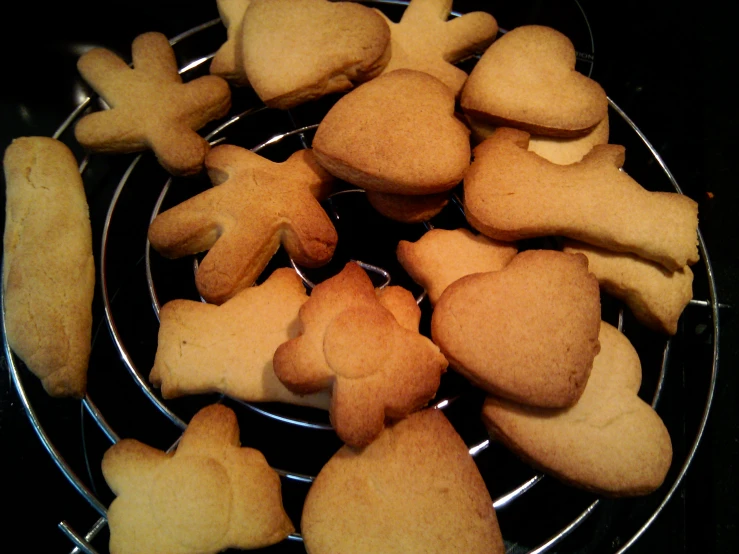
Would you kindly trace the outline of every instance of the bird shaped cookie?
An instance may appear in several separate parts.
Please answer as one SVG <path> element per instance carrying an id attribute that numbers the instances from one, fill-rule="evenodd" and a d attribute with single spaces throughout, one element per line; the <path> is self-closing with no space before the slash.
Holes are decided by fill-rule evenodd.
<path id="1" fill-rule="evenodd" d="M 102 469 L 105 480 L 117 497 L 111 504 L 107 513 L 110 532 L 110 552 L 116 554 L 138 553 L 143 550 L 149 553 L 216 553 L 228 548 L 253 549 L 275 544 L 284 539 L 295 530 L 282 505 L 280 478 L 258 450 L 240 447 L 238 422 L 233 411 L 222 405 L 213 405 L 200 410 L 192 419 L 173 454 L 168 454 L 132 439 L 124 439 L 109 449 L 102 459 Z"/>
<path id="2" fill-rule="evenodd" d="M 301 308 L 299 316 L 302 334 L 279 347 L 275 353 L 273 364 L 276 375 L 290 390 L 302 394 L 331 389 L 332 397 L 329 413 L 331 421 L 339 437 L 350 446 L 362 446 L 370 443 L 384 428 L 385 419 L 399 419 L 424 406 L 434 395 L 448 363 L 434 343 L 417 332 L 420 313 L 413 297 L 408 291 L 398 288 L 378 296 L 365 270 L 350 261 L 338 275 L 316 286 L 309 300 Z M 390 295 L 392 300 L 388 303 L 385 295 Z"/>
<path id="3" fill-rule="evenodd" d="M 213 149 L 206 158 L 206 167 L 211 180 L 216 186 L 158 215 L 151 223 L 148 234 L 152 246 L 165 257 L 176 258 L 210 250 L 198 267 L 195 284 L 205 301 L 221 304 L 245 288 L 252 285 L 281 244 L 296 263 L 310 267 L 323 265 L 331 259 L 338 239 L 336 230 L 317 199 L 326 197 L 334 179 L 316 163 L 310 150 L 299 150 L 283 163 L 272 162 L 246 149 L 231 145 L 222 145 Z"/>
<path id="4" fill-rule="evenodd" d="M 83 117 L 75 127 L 75 137 L 84 147 L 95 152 L 134 152 L 152 149 L 163 167 L 173 175 L 185 175 L 197 173 L 202 169 L 204 159 L 210 148 L 209 143 L 195 131 L 207 123 L 224 116 L 230 108 L 231 96 L 228 82 L 214 75 L 204 76 L 187 83 L 182 83 L 174 53 L 166 37 L 160 33 L 146 33 L 137 37 L 132 44 L 133 69 L 111 51 L 101 48 L 94 48 L 79 58 L 77 66 L 82 76 L 112 109 L 92 113 Z"/>
<path id="5" fill-rule="evenodd" d="M 459 94 L 468 76 L 463 70 L 453 65 L 477 53 L 485 50 L 494 40 L 498 31 L 497 23 L 493 16 L 484 12 L 472 12 L 447 21 L 452 7 L 452 0 L 411 0 L 398 24 L 387 19 L 391 35 L 391 58 L 383 73 L 387 73 L 402 68 L 425 72 L 437 78 L 450 88 L 455 95 Z"/>

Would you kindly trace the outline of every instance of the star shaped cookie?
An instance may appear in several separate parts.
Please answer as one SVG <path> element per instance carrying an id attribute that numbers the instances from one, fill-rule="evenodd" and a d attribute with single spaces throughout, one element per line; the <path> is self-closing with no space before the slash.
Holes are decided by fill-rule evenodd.
<path id="1" fill-rule="evenodd" d="M 336 230 L 317 199 L 327 196 L 334 179 L 314 161 L 312 150 L 299 150 L 283 163 L 272 162 L 246 149 L 231 145 L 220 145 L 208 154 L 205 163 L 211 180 L 216 186 L 158 215 L 151 224 L 148 233 L 152 246 L 165 257 L 176 258 L 210 250 L 200 264 L 196 277 L 196 285 L 203 298 L 210 303 L 221 304 L 245 288 L 252 285 L 281 244 L 296 263 L 309 267 L 321 266 L 331 259 L 338 239 Z"/>
<path id="2" fill-rule="evenodd" d="M 211 63 L 210 70 L 211 74 L 217 75 L 238 86 L 249 86 L 249 82 L 244 69 L 242 53 L 242 32 L 244 15 L 251 0 L 217 0 L 217 6 L 222 22 L 227 30 L 227 40 L 216 53 Z"/>
<path id="3" fill-rule="evenodd" d="M 363 446 L 370 443 L 384 428 L 385 419 L 401 419 L 423 406 L 434 396 L 447 363 L 437 346 L 417 331 L 420 312 L 411 293 L 398 287 L 378 296 L 368 276 L 356 263 L 350 262 L 338 275 L 316 286 L 309 300 L 300 310 L 301 335 L 277 348 L 273 362 L 276 375 L 289 389 L 302 394 L 332 389 L 332 399 L 329 411 L 332 424 L 340 438 L 350 446 Z"/>
<path id="4" fill-rule="evenodd" d="M 258 450 L 240 447 L 238 422 L 233 411 L 223 405 L 212 405 L 203 409 L 192 418 L 174 454 L 168 454 L 131 439 L 124 439 L 109 449 L 103 457 L 102 470 L 106 481 L 117 497 L 110 505 L 107 516 L 110 529 L 110 552 L 124 554 L 145 551 L 149 553 L 215 553 L 230 548 L 253 549 L 275 544 L 284 539 L 295 530 L 282 505 L 280 478 Z"/>
<path id="5" fill-rule="evenodd" d="M 387 20 L 391 35 L 391 58 L 383 73 L 403 68 L 425 72 L 439 79 L 458 96 L 467 78 L 467 74 L 461 69 L 452 65 L 485 50 L 494 40 L 498 31 L 498 24 L 491 14 L 480 12 L 472 12 L 448 21 L 452 6 L 452 0 L 412 0 L 406 9 L 399 23 Z"/>
<path id="6" fill-rule="evenodd" d="M 325 393 L 298 395 L 290 392 L 275 376 L 272 365 L 272 359 L 277 346 L 298 335 L 298 311 L 308 298 L 302 281 L 292 268 L 279 268 L 262 285 L 247 288 L 220 306 L 187 300 L 178 299 L 167 303 L 161 308 L 157 350 L 149 381 L 161 387 L 164 398 L 172 398 L 184 395 L 217 392 L 248 402 L 282 402 L 328 409 L 329 395 Z"/>
<path id="7" fill-rule="evenodd" d="M 92 113 L 82 118 L 75 128 L 75 137 L 85 147 L 96 152 L 136 152 L 151 148 L 164 168 L 174 175 L 187 175 L 199 172 L 210 146 L 196 131 L 209 122 L 224 116 L 230 108 L 231 96 L 228 83 L 215 75 L 201 77 L 185 84 L 180 77 L 174 53 L 166 37 L 160 33 L 146 33 L 137 37 L 132 44 L 133 69 L 111 51 L 100 48 L 92 49 L 79 58 L 77 67 L 83 77 L 112 109 Z"/>

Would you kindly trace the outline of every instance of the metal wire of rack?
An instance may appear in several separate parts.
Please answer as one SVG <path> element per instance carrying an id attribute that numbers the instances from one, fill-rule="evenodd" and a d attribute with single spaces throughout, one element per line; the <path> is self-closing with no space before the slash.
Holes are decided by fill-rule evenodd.
<path id="1" fill-rule="evenodd" d="M 116 290 L 111 287 L 110 257 L 116 255 L 110 230 L 121 210 L 121 198 L 143 182 L 158 178 L 156 170 L 144 167 L 148 153 L 134 156 L 123 172 L 111 196 L 101 236 L 99 255 L 99 278 L 104 322 L 120 361 L 139 392 L 179 434 L 186 427 L 186 419 L 152 389 L 140 369 L 139 356 L 131 353 L 131 342 L 126 332 L 121 330 L 115 307 Z M 659 496 L 655 507 L 613 552 L 622 553 L 629 549 L 655 520 L 679 487 L 696 451 L 709 415 L 719 363 L 719 306 L 711 263 L 702 235 L 698 234 L 701 263 L 704 268 L 708 299 L 691 301 L 693 306 L 707 314 L 713 332 L 705 404 L 695 432 L 682 460 L 674 460 L 670 479 L 655 495 Z M 22 366 L 5 342 L 5 352 L 14 386 L 37 435 L 62 474 L 100 516 L 83 535 L 62 520 L 58 526 L 74 545 L 74 552 L 98 553 L 92 543 L 106 525 L 106 504 L 95 491 L 93 472 L 88 469 L 88 479 L 81 478 L 48 436 L 23 383 L 25 377 Z M 330 434 L 331 428 L 325 417 L 309 409 L 285 411 L 277 406 L 238 402 L 237 406 L 279 426 L 287 426 L 309 435 L 308 442 L 314 441 L 316 434 Z M 567 522 L 533 547 L 519 545 L 517 539 L 507 544 L 509 552 L 550 553 L 595 514 L 603 500 L 589 497 L 582 508 L 567 516 Z M 258 152 L 280 147 L 288 150 L 309 147 L 311 135 L 321 117 L 305 125 L 297 123 L 293 114 L 287 113 L 290 128 L 282 132 L 269 131 L 262 141 L 239 144 Z M 275 112 L 251 100 L 251 105 L 220 123 L 205 136 L 213 145 L 226 141 L 238 144 L 239 128 L 253 124 L 256 118 L 271 117 Z M 544 482 L 553 480 L 524 468 L 495 496 L 494 507 L 502 513 Z M 162 300 L 161 288 L 167 285 L 167 279 L 158 279 L 157 267 L 147 241 L 144 246 L 143 270 L 150 307 L 157 322 Z M 657 151 L 635 124 L 610 98 L 610 112 L 616 115 L 656 163 L 672 188 L 680 193 L 680 187 Z M 91 393 L 82 402 L 83 416 L 92 420 L 110 445 L 116 443 L 120 436 L 106 417 L 106 408 L 95 403 Z M 661 349 L 661 359 L 651 395 L 651 404 L 656 408 L 661 397 L 671 364 L 675 338 L 666 340 Z M 335 222 L 347 218 L 346 208 L 339 205 L 347 195 L 363 197 L 362 191 L 350 187 L 334 193 L 325 206 Z M 466 404 L 465 395 L 469 390 L 455 385 L 434 399 L 434 408 L 445 410 Z M 78 118 L 94 107 L 95 97 L 91 96 L 82 101 L 52 136 L 61 139 Z M 172 191 L 180 187 L 168 177 L 146 215 L 146 222 L 154 218 L 170 198 Z M 197 41 L 200 35 L 219 25 L 221 21 L 214 18 L 169 40 L 173 47 L 185 41 Z M 315 472 L 301 472 L 275 467 L 285 484 L 309 485 L 315 477 Z M 406 277 L 372 262 L 359 259 L 364 268 L 375 275 L 383 287 L 394 278 Z M 182 66 L 180 73 L 187 77 L 203 70 L 213 53 L 196 57 Z M 290 263 L 309 289 L 326 273 L 310 274 L 285 257 L 279 263 Z M 469 446 L 471 456 L 476 457 L 490 449 L 491 442 L 478 434 Z M 460 201 L 455 201 L 447 210 L 449 220 L 464 224 Z M 183 266 L 178 267 L 177 279 L 187 280 L 197 268 L 197 259 L 193 259 L 187 274 L 182 274 Z M 93 158 L 85 155 L 80 164 L 80 171 L 85 178 Z M 390 0 L 370 2 L 382 8 L 406 3 Z M 616 314 L 619 330 L 624 328 L 624 310 L 619 306 Z M 417 235 L 435 224 L 428 222 L 414 231 Z M 416 300 L 429 311 L 421 290 Z M 290 542 L 302 542 L 301 536 L 297 532 L 289 537 Z M 87 466 L 97 463 L 85 452 Z M 3 338 L 5 334 L 5 309 L 2 305 Z M 176 448 L 176 437 L 168 448 Z M 221 396 L 216 401 L 230 400 Z"/>

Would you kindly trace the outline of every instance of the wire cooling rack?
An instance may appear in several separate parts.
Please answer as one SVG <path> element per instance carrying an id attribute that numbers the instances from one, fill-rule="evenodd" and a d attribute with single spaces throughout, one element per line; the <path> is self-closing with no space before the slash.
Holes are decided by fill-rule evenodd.
<path id="1" fill-rule="evenodd" d="M 85 113 L 106 107 L 95 95 L 86 96 L 54 134 L 81 155 L 80 169 L 92 207 L 100 206 L 104 215 L 94 229 L 99 285 L 94 305 L 96 326 L 90 363 L 88 395 L 82 401 L 78 441 L 48 435 L 43 423 L 53 416 L 53 403 L 5 343 L 5 351 L 13 383 L 35 431 L 62 474 L 100 517 L 85 529 L 74 529 L 65 521 L 58 523 L 74 552 L 107 552 L 106 507 L 113 498 L 100 473 L 101 454 L 121 437 L 133 437 L 163 450 L 174 448 L 189 418 L 200 408 L 214 402 L 225 402 L 238 413 L 244 445 L 259 448 L 282 478 L 285 507 L 297 526 L 306 491 L 322 466 L 341 445 L 331 427 L 326 413 L 310 408 L 242 402 L 218 395 L 202 395 L 166 401 L 147 382 L 156 347 L 159 308 L 173 298 L 199 299 L 193 282 L 199 257 L 167 261 L 151 249 L 146 238 L 148 223 L 160 212 L 210 187 L 206 177 L 171 178 L 157 165 L 151 153 L 115 157 L 84 154 L 71 136 L 72 125 Z M 640 395 L 657 409 L 671 432 L 675 453 L 665 484 L 653 494 L 640 499 L 604 500 L 564 485 L 529 468 L 497 444 L 491 444 L 479 419 L 483 395 L 458 375 L 448 371 L 432 405 L 443 410 L 468 445 L 492 494 L 508 552 L 624 552 L 640 538 L 677 490 L 693 458 L 709 414 L 718 366 L 719 306 L 708 252 L 699 232 L 700 263 L 695 268 L 694 299 L 682 317 L 680 333 L 668 340 L 641 327 L 617 301 L 603 297 L 603 316 L 627 334 L 641 356 L 644 378 Z M 467 226 L 458 196 L 433 221 L 411 225 L 392 222 L 372 211 L 362 191 L 345 184 L 323 204 L 340 234 L 335 258 L 326 267 L 308 270 L 299 267 L 280 251 L 263 273 L 263 279 L 278 267 L 293 266 L 309 288 L 337 273 L 348 259 L 356 260 L 370 273 L 376 286 L 399 284 L 415 293 L 423 314 L 421 331 L 428 334 L 431 308 L 422 290 L 410 279 L 394 257 L 398 240 L 416 240 L 431 227 L 454 228 Z M 337 98 L 325 98 L 286 112 L 266 108 L 250 90 L 235 89 L 231 114 L 202 131 L 212 144 L 227 143 L 249 148 L 274 161 L 282 161 L 295 151 L 310 146 L 316 126 Z M 611 142 L 627 146 L 626 170 L 649 189 L 681 192 L 677 182 L 653 146 L 627 115 L 610 98 Z M 224 38 L 219 19 L 206 22 L 171 39 L 185 81 L 207 73 L 209 61 Z M 586 19 L 586 51 L 578 53 L 579 70 L 590 75 L 593 67 L 592 37 Z M 304 552 L 299 532 L 269 552 Z M 396 20 L 404 1 L 368 1 Z M 686 392 L 682 385 L 686 371 L 700 373 L 700 385 Z M 551 247 L 554 243 L 544 240 L 521 247 Z M 683 403 L 687 393 L 697 408 L 688 411 Z M 695 330 L 708 331 L 709 341 L 696 339 Z"/>

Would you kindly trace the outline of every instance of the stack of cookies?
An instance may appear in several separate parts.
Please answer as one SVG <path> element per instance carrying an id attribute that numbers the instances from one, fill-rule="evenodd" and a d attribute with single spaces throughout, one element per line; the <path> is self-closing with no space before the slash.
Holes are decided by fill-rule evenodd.
<path id="1" fill-rule="evenodd" d="M 487 395 L 481 417 L 490 434 L 528 463 L 569 484 L 609 496 L 644 495 L 661 486 L 673 458 L 669 434 L 656 412 L 639 398 L 641 362 L 629 339 L 601 318 L 601 289 L 623 300 L 644 325 L 667 334 L 676 334 L 679 317 L 692 296 L 691 265 L 697 261 L 697 204 L 681 194 L 649 192 L 623 171 L 625 147 L 608 144 L 608 98 L 598 83 L 575 71 L 575 49 L 567 37 L 546 26 L 523 26 L 498 36 L 496 19 L 482 12 L 449 19 L 452 0 L 412 0 L 398 23 L 361 4 L 323 0 L 217 0 L 228 38 L 214 57 L 208 76 L 183 84 L 168 39 L 155 32 L 137 37 L 132 46 L 133 68 L 104 48 L 89 51 L 78 60 L 81 74 L 112 109 L 83 116 L 74 136 L 92 152 L 129 152 L 151 149 L 167 172 L 181 177 L 206 171 L 214 187 L 156 216 L 147 231 L 152 247 L 167 259 L 206 253 L 195 282 L 204 302 L 175 299 L 162 308 L 157 353 L 149 379 L 168 398 L 216 391 L 247 402 L 283 402 L 327 410 L 336 433 L 345 444 L 319 473 L 306 499 L 301 527 L 308 552 L 501 552 L 505 550 L 488 490 L 462 439 L 440 411 L 429 407 L 449 366 Z M 194 416 L 175 454 L 169 455 L 134 441 L 122 441 L 106 454 L 102 470 L 117 498 L 110 507 L 111 552 L 134 552 L 143 540 L 156 551 L 215 552 L 229 547 L 252 548 L 278 543 L 295 530 L 282 506 L 279 480 L 259 452 L 241 447 L 235 414 L 223 406 L 210 406 Z M 73 157 L 51 139 L 21 139 L 5 152 L 8 201 L 3 282 L 11 346 L 53 394 L 83 396 L 89 347 L 90 269 L 89 222 Z M 399 242 L 396 256 L 405 270 L 427 293 L 433 310 L 430 338 L 419 333 L 421 310 L 409 290 L 394 286 L 376 289 L 360 264 L 352 262 L 308 293 L 298 274 L 287 267 L 262 275 L 281 247 L 296 265 L 315 268 L 331 261 L 340 238 L 321 204 L 339 180 L 364 190 L 370 204 L 385 217 L 405 223 L 426 222 L 444 209 L 454 191 L 461 189 L 468 228 L 429 230 L 418 242 Z M 232 87 L 251 87 L 268 108 L 286 110 L 330 94 L 343 93 L 319 124 L 312 144 L 278 164 L 237 145 L 210 146 L 196 131 L 229 112 Z M 74 276 L 57 301 L 39 302 L 26 288 L 50 287 L 36 266 L 58 262 L 37 255 L 49 233 L 42 218 L 60 219 L 49 202 L 34 200 L 40 186 L 77 214 L 68 222 Z M 525 250 L 517 240 L 564 236 L 562 250 Z M 33 282 L 20 282 L 17 265 L 32 259 Z M 470 76 L 454 64 L 476 54 L 482 54 Z M 45 338 L 26 332 L 36 321 Z M 53 170 L 44 161 L 60 159 Z"/>

